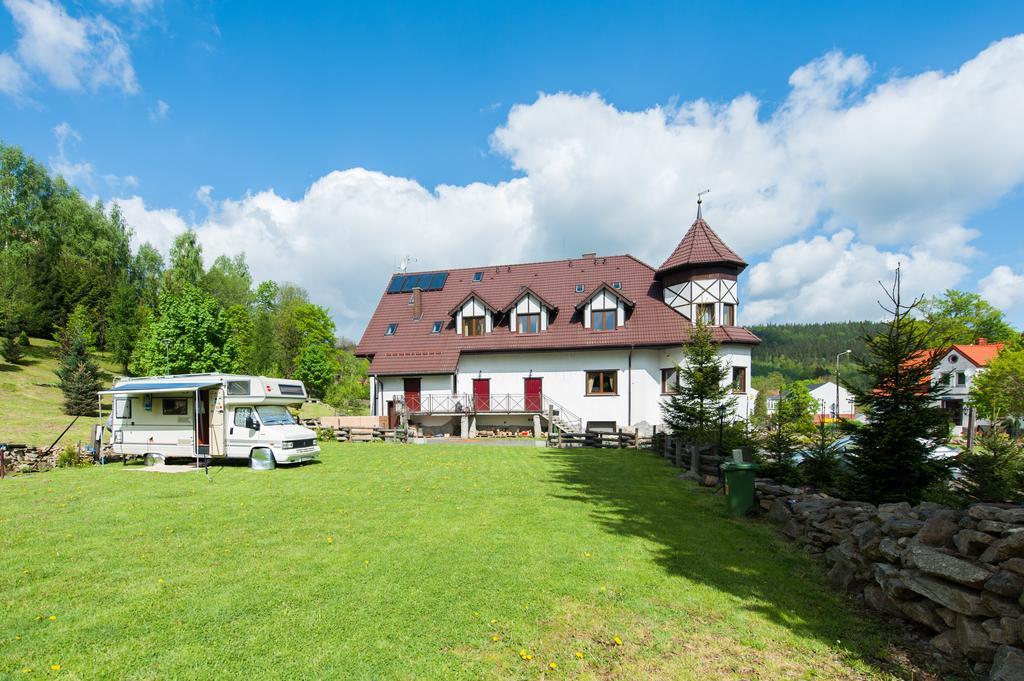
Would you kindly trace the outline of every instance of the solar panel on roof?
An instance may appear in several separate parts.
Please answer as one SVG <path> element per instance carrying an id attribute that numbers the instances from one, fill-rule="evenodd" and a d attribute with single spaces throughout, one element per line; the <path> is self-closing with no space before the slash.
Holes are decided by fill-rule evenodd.
<path id="1" fill-rule="evenodd" d="M 418 282 L 419 276 L 406 276 L 404 282 L 401 289 L 403 293 L 411 292 Z"/>
<path id="2" fill-rule="evenodd" d="M 447 272 L 440 272 L 432 275 L 428 288 L 428 290 L 442 290 L 445 284 L 448 274 Z"/>
<path id="3" fill-rule="evenodd" d="M 405 278 L 404 276 L 395 275 L 392 279 L 387 291 L 389 294 L 401 292 L 402 286 L 404 282 Z"/>

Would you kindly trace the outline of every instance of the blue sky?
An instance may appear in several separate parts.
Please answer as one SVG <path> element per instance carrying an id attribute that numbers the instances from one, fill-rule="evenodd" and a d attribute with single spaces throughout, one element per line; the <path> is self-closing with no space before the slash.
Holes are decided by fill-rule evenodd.
<path id="1" fill-rule="evenodd" d="M 788 188 L 780 178 L 813 147 L 828 148 L 833 138 L 814 139 L 815 131 L 849 126 L 811 114 L 780 122 L 780 111 L 799 108 L 790 74 L 812 64 L 814 102 L 834 119 L 878 98 L 879 89 L 919 79 L 901 98 L 920 98 L 923 119 L 934 109 L 966 128 L 948 136 L 943 122 L 919 150 L 999 132 L 1020 101 L 1012 87 L 1015 54 L 985 58 L 989 46 L 1024 30 L 1022 3 L 784 3 L 459 3 L 449 6 L 422 3 L 222 4 L 145 0 L 61 4 L 55 0 L 4 0 L 0 20 L 0 135 L 70 176 L 86 195 L 121 201 L 139 236 L 165 248 L 174 229 L 195 228 L 210 254 L 244 247 L 258 276 L 295 279 L 331 307 L 342 331 L 356 336 L 396 260 L 409 253 L 423 268 L 554 257 L 586 251 L 635 253 L 657 265 L 692 220 L 692 195 L 711 185 L 706 217 L 753 264 L 746 285 L 752 321 L 871 316 L 877 268 L 864 263 L 913 259 L 908 278 L 926 293 L 943 287 L 933 272 L 945 271 L 948 284 L 991 292 L 1018 323 L 1024 321 L 1024 243 L 1020 236 L 1024 166 L 1018 146 L 994 144 L 966 161 L 958 151 L 920 160 L 922 176 L 944 163 L 964 169 L 963 204 L 947 199 L 960 186 L 956 172 L 915 185 L 902 179 L 918 174 L 911 163 L 894 181 L 800 201 L 805 187 L 848 187 L 854 178 L 902 163 L 915 149 L 890 157 L 846 149 L 853 169 L 818 160 Z M 970 87 L 948 81 L 949 91 L 1000 92 L 995 102 L 978 101 L 977 121 L 929 89 L 927 72 L 950 76 L 976 58 L 988 70 Z M 841 282 L 813 265 L 803 278 L 791 272 L 832 258 L 850 263 Z M 722 112 L 747 101 L 755 110 L 742 123 Z M 307 268 L 326 249 L 364 254 L 353 262 L 343 253 Z M 736 132 L 754 120 L 765 127 L 756 141 Z M 712 122 L 703 125 L 693 103 L 708 102 Z M 636 149 L 602 148 L 622 134 Z M 658 134 L 680 144 L 667 156 Z M 1001 169 L 990 185 L 980 180 L 993 165 Z M 609 197 L 605 182 L 630 193 Z M 687 142 L 687 134 L 707 136 L 707 144 Z M 776 152 L 790 158 L 758 166 Z M 784 149 L 764 146 L 784 135 Z M 1009 85 L 988 74 L 1000 68 Z M 389 218 L 402 225 L 386 236 Z"/>

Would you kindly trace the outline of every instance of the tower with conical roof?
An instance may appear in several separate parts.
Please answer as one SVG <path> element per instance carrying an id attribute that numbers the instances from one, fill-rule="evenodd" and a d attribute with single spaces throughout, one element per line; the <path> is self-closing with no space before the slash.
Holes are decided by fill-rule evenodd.
<path id="1" fill-rule="evenodd" d="M 737 326 L 739 301 L 737 282 L 739 274 L 748 266 L 740 256 L 730 249 L 702 218 L 701 201 L 698 197 L 697 216 L 695 221 L 672 253 L 657 270 L 657 278 L 661 282 L 664 302 L 695 323 L 700 317 L 710 326 Z"/>

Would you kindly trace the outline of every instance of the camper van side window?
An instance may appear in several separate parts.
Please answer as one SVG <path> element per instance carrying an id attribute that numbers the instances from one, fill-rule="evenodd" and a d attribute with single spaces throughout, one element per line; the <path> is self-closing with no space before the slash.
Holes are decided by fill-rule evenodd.
<path id="1" fill-rule="evenodd" d="M 183 398 L 162 398 L 162 411 L 163 415 L 188 416 L 187 399 Z"/>
<path id="2" fill-rule="evenodd" d="M 131 400 L 128 398 L 116 398 L 114 401 L 114 409 L 115 417 L 119 419 L 128 419 L 132 418 Z"/>
<path id="3" fill-rule="evenodd" d="M 227 391 L 228 395 L 250 395 L 250 380 L 233 380 L 227 382 Z"/>
<path id="4" fill-rule="evenodd" d="M 235 409 L 234 416 L 234 426 L 246 427 L 246 421 L 252 414 L 252 407 L 239 407 Z"/>

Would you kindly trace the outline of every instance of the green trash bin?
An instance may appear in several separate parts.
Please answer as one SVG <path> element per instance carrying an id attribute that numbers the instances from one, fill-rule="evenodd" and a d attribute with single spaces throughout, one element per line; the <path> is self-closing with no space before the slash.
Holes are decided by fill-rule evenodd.
<path id="1" fill-rule="evenodd" d="M 736 462 L 726 462 L 721 465 L 725 478 L 725 487 L 727 506 L 728 511 L 734 515 L 744 515 L 753 507 L 755 500 L 755 486 L 754 482 L 756 471 L 760 468 L 756 463 Z"/>

